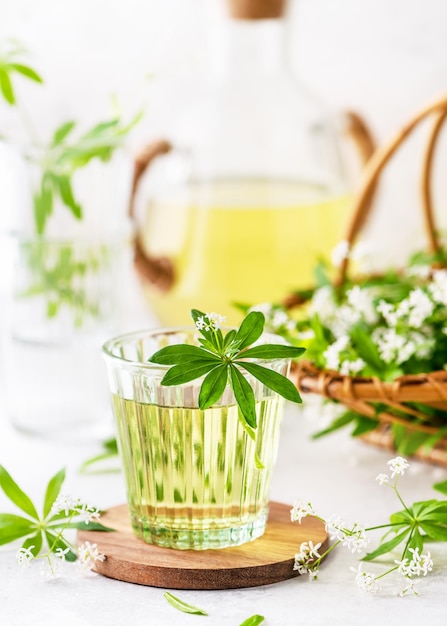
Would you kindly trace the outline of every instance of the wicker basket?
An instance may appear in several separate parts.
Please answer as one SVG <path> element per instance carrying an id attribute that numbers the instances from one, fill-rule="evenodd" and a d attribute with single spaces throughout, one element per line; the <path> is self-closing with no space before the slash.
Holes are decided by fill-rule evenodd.
<path id="1" fill-rule="evenodd" d="M 364 440 L 393 450 L 393 439 L 390 426 L 398 423 L 410 431 L 420 431 L 440 438 L 430 452 L 416 451 L 415 456 L 447 466 L 447 434 L 442 435 L 447 429 L 447 422 L 439 420 L 428 422 L 425 415 L 406 405 L 407 402 L 423 404 L 433 408 L 447 411 L 447 371 L 437 371 L 416 375 L 404 375 L 388 383 L 374 377 L 346 376 L 334 371 L 318 369 L 311 363 L 303 360 L 297 364 L 293 374 L 295 382 L 300 392 L 317 394 L 344 404 L 348 408 L 367 417 L 377 419 L 379 424 L 374 431 L 362 436 Z M 388 144 L 376 150 L 365 168 L 361 186 L 354 202 L 352 217 L 345 238 L 351 248 L 362 228 L 371 209 L 374 191 L 381 174 L 391 158 L 419 124 L 427 118 L 434 118 L 429 135 L 423 160 L 421 176 L 421 195 L 425 229 L 427 235 L 429 252 L 435 255 L 442 250 L 435 228 L 432 206 L 431 178 L 434 153 L 441 129 L 447 117 L 447 96 L 429 105 L 412 118 Z M 349 262 L 347 257 L 341 265 L 335 284 L 342 285 L 346 279 Z M 290 308 L 300 303 L 301 299 L 290 296 L 285 305 Z M 377 405 L 387 407 L 377 413 Z M 402 416 L 404 411 L 409 417 Z"/>

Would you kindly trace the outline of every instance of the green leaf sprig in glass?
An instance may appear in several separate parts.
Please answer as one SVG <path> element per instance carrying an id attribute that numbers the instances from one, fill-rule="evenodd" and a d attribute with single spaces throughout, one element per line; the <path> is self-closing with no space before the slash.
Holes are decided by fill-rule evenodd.
<path id="1" fill-rule="evenodd" d="M 255 397 L 253 389 L 245 376 L 244 371 L 284 398 L 293 402 L 300 403 L 301 399 L 299 392 L 291 380 L 281 374 L 254 362 L 254 359 L 268 362 L 275 359 L 295 359 L 304 352 L 304 348 L 281 344 L 268 344 L 254 345 L 263 334 L 265 319 L 261 312 L 253 311 L 246 316 L 238 329 L 230 329 L 224 334 L 220 328 L 225 318 L 215 313 L 205 313 L 192 308 L 191 316 L 201 336 L 198 340 L 199 346 L 185 344 L 166 346 L 152 355 L 149 361 L 158 364 L 171 366 L 161 381 L 164 386 L 180 385 L 204 376 L 199 392 L 198 405 L 201 410 L 209 408 L 221 398 L 227 386 L 231 387 L 240 410 L 240 416 L 245 427 L 252 436 L 257 424 Z"/>

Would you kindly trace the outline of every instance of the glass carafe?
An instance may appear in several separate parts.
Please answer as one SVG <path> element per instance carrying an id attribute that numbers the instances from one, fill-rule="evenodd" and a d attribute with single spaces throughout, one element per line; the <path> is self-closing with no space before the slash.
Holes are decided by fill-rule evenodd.
<path id="1" fill-rule="evenodd" d="M 225 49 L 208 80 L 196 89 L 190 103 L 183 102 L 167 141 L 152 144 L 136 166 L 136 207 L 141 218 L 137 254 L 142 272 L 149 279 L 144 286 L 150 306 L 163 324 L 187 323 L 191 307 L 223 313 L 231 324 L 241 317 L 234 303 L 251 304 L 283 300 L 293 289 L 307 287 L 312 283 L 315 266 L 321 257 L 328 257 L 341 236 L 350 201 L 350 182 L 336 125 L 324 108 L 291 75 L 286 64 L 284 2 L 274 1 L 245 2 L 234 0 L 225 21 Z M 143 177 L 142 173 L 152 157 L 163 153 Z"/>

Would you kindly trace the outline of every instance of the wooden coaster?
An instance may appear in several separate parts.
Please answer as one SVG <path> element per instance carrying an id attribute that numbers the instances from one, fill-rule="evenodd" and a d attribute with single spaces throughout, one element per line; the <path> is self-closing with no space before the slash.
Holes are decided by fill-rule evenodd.
<path id="1" fill-rule="evenodd" d="M 250 543 L 218 550 L 178 550 L 150 545 L 134 536 L 127 505 L 121 505 L 110 509 L 101 516 L 101 522 L 105 525 L 114 528 L 117 532 L 78 531 L 78 544 L 87 541 L 97 544 L 99 552 L 106 555 L 106 560 L 95 562 L 95 571 L 105 576 L 123 581 L 158 587 L 174 589 L 200 589 L 205 590 L 239 588 L 265 585 L 285 580 L 299 575 L 293 569 L 294 557 L 302 542 L 311 540 L 314 544 L 322 542 L 322 552 L 327 542 L 327 535 L 323 523 L 312 517 L 305 517 L 300 524 L 290 521 L 290 505 L 271 502 L 266 530 L 263 536 Z"/>

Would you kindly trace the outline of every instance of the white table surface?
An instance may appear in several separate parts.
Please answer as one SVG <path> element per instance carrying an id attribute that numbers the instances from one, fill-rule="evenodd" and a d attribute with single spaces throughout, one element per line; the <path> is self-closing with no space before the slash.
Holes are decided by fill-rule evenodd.
<path id="1" fill-rule="evenodd" d="M 434 571 L 420 582 L 418 596 L 397 597 L 400 586 L 384 579 L 380 596 L 367 596 L 354 585 L 354 575 L 349 568 L 358 566 L 358 557 L 339 547 L 323 564 L 318 582 L 310 582 L 306 576 L 259 588 L 218 591 L 173 591 L 179 597 L 208 611 L 209 617 L 183 614 L 172 607 L 163 598 L 164 590 L 121 582 L 93 574 L 81 578 L 68 563 L 62 578 L 47 582 L 40 577 L 38 564 L 25 570 L 18 567 L 15 558 L 16 546 L 3 546 L 0 552 L 0 624 L 6 626 L 101 625 L 120 626 L 130 622 L 135 626 L 192 625 L 237 626 L 254 613 L 265 615 L 265 626 L 297 626 L 305 623 L 340 625 L 416 624 L 445 625 L 447 612 L 447 545 L 434 544 L 430 549 L 435 562 Z M 348 520 L 357 520 L 369 525 L 385 522 L 388 515 L 399 508 L 391 491 L 375 482 L 376 475 L 386 470 L 389 453 L 350 439 L 346 432 L 311 441 L 310 436 L 316 429 L 316 411 L 308 403 L 304 415 L 294 406 L 287 407 L 272 490 L 272 499 L 292 504 L 296 498 L 309 499 L 323 515 L 338 513 Z M 122 503 L 126 500 L 121 473 L 82 475 L 77 471 L 81 462 L 99 450 L 96 444 L 79 446 L 32 439 L 13 431 L 5 415 L 0 413 L 0 461 L 31 496 L 40 500 L 48 478 L 63 466 L 68 470 L 64 491 L 104 508 Z M 437 496 L 432 483 L 447 478 L 446 470 L 414 461 L 401 481 L 402 493 L 409 502 Z M 14 512 L 14 506 L 0 493 L 0 512 Z"/>

